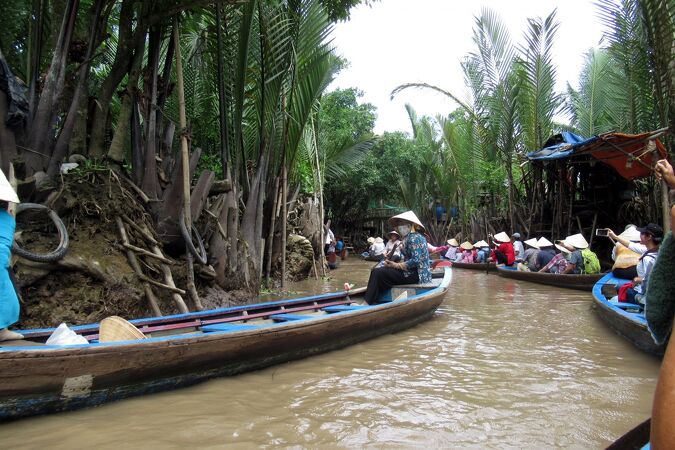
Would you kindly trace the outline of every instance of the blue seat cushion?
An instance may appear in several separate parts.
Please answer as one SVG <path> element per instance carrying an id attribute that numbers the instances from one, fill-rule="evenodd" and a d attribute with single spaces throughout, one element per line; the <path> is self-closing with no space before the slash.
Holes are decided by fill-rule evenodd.
<path id="1" fill-rule="evenodd" d="M 637 304 L 625 302 L 610 301 L 609 303 L 613 306 L 623 309 L 643 309 L 643 307 L 641 304 Z"/>
<path id="2" fill-rule="evenodd" d="M 257 325 L 243 324 L 224 323 L 220 324 L 214 324 L 202 326 L 201 329 L 204 332 L 229 331 L 239 331 L 250 330 L 259 328 L 261 327 Z"/>

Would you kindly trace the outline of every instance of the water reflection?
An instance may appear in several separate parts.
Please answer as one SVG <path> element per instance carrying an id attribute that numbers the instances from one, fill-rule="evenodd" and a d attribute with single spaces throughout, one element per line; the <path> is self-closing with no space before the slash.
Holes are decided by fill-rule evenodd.
<path id="1" fill-rule="evenodd" d="M 0 440 L 8 448 L 71 448 L 86 445 L 101 448 L 125 446 L 158 448 L 283 446 L 288 447 L 351 447 L 540 448 L 544 447 L 601 448 L 648 416 L 659 363 L 612 333 L 590 309 L 590 294 L 546 287 L 466 270 L 454 270 L 453 289 L 433 319 L 414 328 L 334 352 L 240 376 L 216 380 L 187 389 L 139 398 L 84 411 L 25 420 L 0 426 Z M 309 280 L 289 287 L 300 295 L 340 288 L 345 281 L 364 285 L 372 264 L 350 259 L 327 280 Z"/>

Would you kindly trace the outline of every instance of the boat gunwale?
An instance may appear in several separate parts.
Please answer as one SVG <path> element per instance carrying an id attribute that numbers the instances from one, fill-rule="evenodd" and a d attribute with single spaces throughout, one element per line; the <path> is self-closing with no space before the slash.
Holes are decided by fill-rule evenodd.
<path id="1" fill-rule="evenodd" d="M 331 321 L 344 320 L 358 316 L 379 313 L 388 309 L 400 308 L 410 304 L 433 299 L 447 292 L 451 276 L 450 268 L 446 268 L 444 277 L 438 285 L 433 287 L 426 285 L 413 285 L 420 288 L 429 288 L 425 291 L 400 300 L 394 300 L 339 313 L 328 313 L 324 315 L 310 316 L 306 319 L 289 321 L 263 325 L 258 328 L 242 330 L 230 330 L 202 332 L 198 331 L 164 336 L 152 337 L 145 339 L 100 343 L 101 342 L 60 346 L 49 346 L 45 345 L 33 346 L 0 347 L 0 361 L 20 357 L 43 357 L 50 356 L 59 357 L 68 356 L 69 352 L 76 356 L 98 354 L 109 350 L 115 352 L 134 349 L 140 350 L 148 348 L 162 348 L 172 345 L 184 345 L 194 343 L 200 343 L 225 338 L 249 335 L 260 335 L 293 329 L 299 329 Z M 265 302 L 248 306 L 265 305 Z M 188 316 L 195 313 L 187 313 L 180 316 Z M 317 305 L 317 310 L 325 306 Z M 283 302 L 269 302 L 278 304 Z M 269 315 L 279 314 L 275 312 Z"/>
<path id="2" fill-rule="evenodd" d="M 564 288 L 581 290 L 592 291 L 595 283 L 604 277 L 605 273 L 597 274 L 562 274 L 542 272 L 529 272 L 516 270 L 518 268 L 498 266 L 497 269 L 498 274 L 504 278 Z"/>

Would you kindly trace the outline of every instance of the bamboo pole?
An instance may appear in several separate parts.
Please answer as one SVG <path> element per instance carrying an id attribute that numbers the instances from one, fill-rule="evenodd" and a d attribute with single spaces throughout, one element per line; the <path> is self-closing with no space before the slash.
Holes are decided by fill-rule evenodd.
<path id="1" fill-rule="evenodd" d="M 670 229 L 671 225 L 670 218 L 669 189 L 664 179 L 660 179 L 662 217 L 663 228 L 665 232 Z M 647 145 L 647 150 L 652 152 L 652 161 L 653 165 L 650 169 L 653 171 L 657 161 L 661 159 L 654 139 L 650 139 Z"/>
<path id="2" fill-rule="evenodd" d="M 286 253 L 287 235 L 286 237 L 287 229 L 287 196 L 288 190 L 287 169 L 285 163 L 285 157 L 284 159 L 284 163 L 282 167 L 282 195 L 281 199 L 282 205 L 282 212 L 281 216 L 282 222 L 282 245 L 281 278 L 281 290 L 285 289 L 286 267 Z"/>
<path id="3" fill-rule="evenodd" d="M 174 23 L 173 34 L 175 50 L 177 82 L 177 90 L 179 102 L 179 122 L 181 130 L 181 154 L 183 186 L 183 211 L 184 219 L 187 230 L 192 230 L 192 225 L 190 203 L 190 183 L 189 160 L 189 152 L 187 134 L 187 126 L 185 102 L 183 72 L 180 43 L 179 26 L 177 18 Z M 197 310 L 203 310 L 194 282 L 194 269 L 193 256 L 187 247 L 188 243 L 186 241 L 187 277 L 187 287 L 191 298 L 194 303 Z"/>

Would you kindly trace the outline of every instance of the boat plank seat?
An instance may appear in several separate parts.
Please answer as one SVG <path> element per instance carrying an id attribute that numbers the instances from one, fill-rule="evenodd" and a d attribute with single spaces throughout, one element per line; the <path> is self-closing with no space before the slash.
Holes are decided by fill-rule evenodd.
<path id="1" fill-rule="evenodd" d="M 204 332 L 240 331 L 257 329 L 262 327 L 258 325 L 244 324 L 222 323 L 220 324 L 205 325 L 200 328 Z"/>
<path id="2" fill-rule="evenodd" d="M 611 305 L 625 310 L 626 309 L 637 309 L 642 310 L 643 308 L 644 307 L 640 304 L 630 303 L 628 302 L 610 301 L 609 302 Z"/>
<path id="3" fill-rule="evenodd" d="M 284 322 L 291 321 L 304 320 L 309 318 L 316 317 L 316 316 L 305 315 L 289 314 L 275 314 L 268 317 L 271 319 L 278 322 Z"/>
<path id="4" fill-rule="evenodd" d="M 324 311 L 328 313 L 335 313 L 352 311 L 368 307 L 364 305 L 334 305 L 336 306 L 331 306 L 323 308 L 321 309 Z"/>

